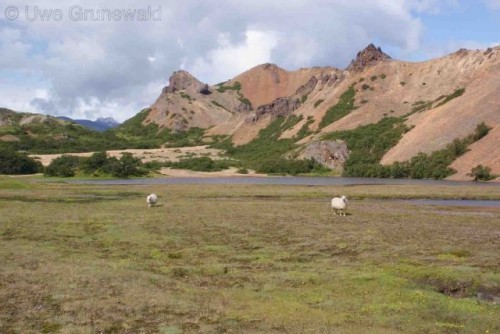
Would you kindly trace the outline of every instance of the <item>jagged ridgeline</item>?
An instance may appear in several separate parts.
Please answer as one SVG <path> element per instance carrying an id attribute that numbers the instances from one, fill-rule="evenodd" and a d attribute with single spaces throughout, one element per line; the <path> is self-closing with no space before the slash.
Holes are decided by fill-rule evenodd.
<path id="1" fill-rule="evenodd" d="M 500 156 L 500 105 L 498 99 L 500 88 L 500 47 L 474 51 L 462 50 L 441 58 L 418 63 L 396 61 L 372 44 L 357 54 L 347 69 L 316 67 L 288 71 L 273 64 L 258 65 L 225 82 L 212 86 L 197 79 L 184 70 L 174 72 L 154 103 L 115 129 L 98 134 L 69 123 L 60 123 L 46 116 L 20 115 L 16 121 L 4 123 L 0 128 L 0 144 L 35 152 L 93 151 L 106 149 L 171 147 L 209 144 L 226 150 L 226 156 L 243 168 L 275 173 L 325 172 L 353 176 L 427 177 L 442 178 L 454 173 L 462 180 L 477 165 L 491 169 L 492 174 L 500 174 L 500 164 L 495 157 Z M 488 131 L 479 140 L 470 140 L 479 126 Z M 32 121 L 38 117 L 47 117 L 42 121 Z M 43 130 L 47 125 L 52 130 Z"/>

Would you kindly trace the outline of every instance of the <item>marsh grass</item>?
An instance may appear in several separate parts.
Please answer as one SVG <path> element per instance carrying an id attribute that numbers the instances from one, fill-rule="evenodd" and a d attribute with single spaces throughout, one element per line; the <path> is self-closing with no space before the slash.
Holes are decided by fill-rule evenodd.
<path id="1" fill-rule="evenodd" d="M 331 187 L 224 185 L 95 186 L 32 182 L 17 178 L 14 186 L 0 189 L 0 333 L 196 333 L 200 332 L 305 333 L 360 333 L 494 333 L 500 330 L 498 306 L 475 298 L 480 286 L 499 286 L 499 210 L 494 208 L 455 208 L 413 205 L 397 200 L 401 198 L 500 198 L 500 187 L 380 186 Z M 348 217 L 334 217 L 330 211 L 328 199 L 337 194 L 345 194 L 351 199 Z M 161 206 L 148 210 L 144 197 L 151 192 L 159 193 Z M 95 201 L 78 201 L 88 195 L 97 197 Z M 47 202 L 33 199 L 50 198 Z"/>

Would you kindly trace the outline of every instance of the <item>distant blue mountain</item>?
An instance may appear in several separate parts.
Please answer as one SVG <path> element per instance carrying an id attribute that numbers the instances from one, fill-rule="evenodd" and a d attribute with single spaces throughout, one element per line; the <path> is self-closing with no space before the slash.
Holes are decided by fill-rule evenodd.
<path id="1" fill-rule="evenodd" d="M 63 116 L 59 116 L 56 118 L 61 119 L 67 121 L 74 122 L 81 125 L 93 130 L 101 132 L 105 131 L 112 128 L 116 127 L 121 124 L 114 119 L 110 117 L 106 118 L 99 118 L 94 121 L 82 119 L 72 119 L 68 117 Z"/>

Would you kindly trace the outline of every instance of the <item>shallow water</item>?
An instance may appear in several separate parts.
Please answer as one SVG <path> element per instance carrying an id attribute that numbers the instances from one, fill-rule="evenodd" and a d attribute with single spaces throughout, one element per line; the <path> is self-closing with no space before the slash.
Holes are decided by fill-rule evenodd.
<path id="1" fill-rule="evenodd" d="M 448 206 L 456 206 L 479 207 L 500 207 L 500 200 L 433 200 L 422 199 L 420 200 L 404 200 L 404 202 L 420 205 Z"/>
<path id="2" fill-rule="evenodd" d="M 307 186 L 336 185 L 344 186 L 353 185 L 430 185 L 461 186 L 500 186 L 500 183 L 484 183 L 455 181 L 435 180 L 399 179 L 367 178 L 326 177 L 302 177 L 280 176 L 273 176 L 271 177 L 192 177 L 180 178 L 176 177 L 156 178 L 124 179 L 115 179 L 105 180 L 101 179 L 93 180 L 80 180 L 68 181 L 72 183 L 89 184 L 130 185 L 171 184 L 253 184 L 276 185 L 303 185 Z"/>

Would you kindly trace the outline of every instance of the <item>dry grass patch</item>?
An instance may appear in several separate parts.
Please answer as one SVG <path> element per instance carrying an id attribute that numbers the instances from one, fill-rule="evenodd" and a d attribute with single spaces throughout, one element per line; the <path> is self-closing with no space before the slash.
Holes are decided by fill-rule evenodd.
<path id="1" fill-rule="evenodd" d="M 339 332 L 406 333 L 479 333 L 499 331 L 500 310 L 493 303 L 476 299 L 476 292 L 483 287 L 496 287 L 499 283 L 500 209 L 427 207 L 403 203 L 395 198 L 456 197 L 500 198 L 498 187 L 441 187 L 393 186 L 319 187 L 286 186 L 218 185 L 90 186 L 21 181 L 18 185 L 0 189 L 0 333 L 162 333 L 235 332 L 271 333 Z M 348 217 L 334 217 L 329 209 L 328 198 L 341 192 L 352 199 Z M 161 206 L 148 210 L 144 197 L 151 192 L 159 193 Z M 79 200 L 89 195 L 93 200 Z"/>

